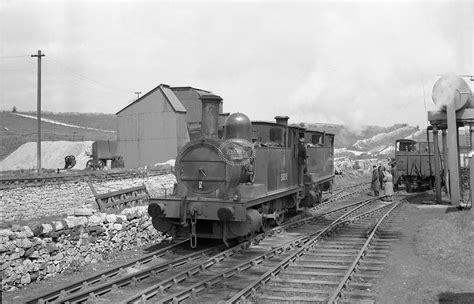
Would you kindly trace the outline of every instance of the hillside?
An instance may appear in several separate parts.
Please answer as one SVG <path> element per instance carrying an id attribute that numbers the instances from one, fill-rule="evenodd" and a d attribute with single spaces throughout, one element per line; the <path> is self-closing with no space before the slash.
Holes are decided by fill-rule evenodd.
<path id="1" fill-rule="evenodd" d="M 354 130 L 342 125 L 311 123 L 304 123 L 303 126 L 307 128 L 314 129 L 330 133 L 335 134 L 335 157 L 348 157 L 357 159 L 370 158 L 384 158 L 393 157 L 395 148 L 394 146 L 395 140 L 410 137 L 415 134 L 415 139 L 426 140 L 426 133 L 420 132 L 419 128 L 403 124 L 397 124 L 389 127 L 371 126 L 366 126 L 361 129 Z"/>
<path id="2" fill-rule="evenodd" d="M 354 159 L 371 158 L 387 158 L 393 156 L 395 139 L 413 137 L 418 140 L 426 140 L 426 133 L 420 131 L 418 127 L 413 127 L 406 124 L 397 124 L 389 127 L 369 126 L 354 130 L 347 126 L 332 124 L 310 123 L 301 123 L 305 127 L 335 134 L 335 157 L 349 157 Z M 42 117 L 42 141 L 83 141 L 116 140 L 116 116 L 112 114 L 80 113 L 59 113 L 43 112 Z M 0 161 L 26 142 L 35 142 L 37 138 L 37 124 L 35 112 L 25 112 L 13 113 L 4 111 L 0 113 Z"/>
<path id="3" fill-rule="evenodd" d="M 116 116 L 112 114 L 78 113 L 58 113 L 44 112 L 42 115 L 42 141 L 83 141 L 112 140 L 116 140 Z M 24 112 L 14 113 L 4 111 L 0 113 L 0 160 L 2 160 L 11 153 L 23 144 L 29 142 L 35 142 L 37 139 L 37 122 L 35 112 Z"/>

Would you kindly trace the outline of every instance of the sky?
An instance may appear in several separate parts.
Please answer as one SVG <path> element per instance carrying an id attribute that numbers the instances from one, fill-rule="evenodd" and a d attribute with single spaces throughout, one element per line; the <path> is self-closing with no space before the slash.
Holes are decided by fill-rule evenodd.
<path id="1" fill-rule="evenodd" d="M 474 4 L 470 1 L 405 1 L 391 2 L 369 1 L 308 1 L 302 2 L 286 1 L 192 2 L 172 1 L 34 1 L 0 0 L 0 110 L 36 111 L 37 77 L 37 59 L 29 56 L 40 50 L 46 55 L 42 59 L 42 107 L 43 111 L 115 113 L 137 98 L 136 91 L 144 94 L 162 83 L 172 86 L 190 86 L 211 91 L 224 98 L 224 112 L 243 112 L 253 120 L 272 120 L 275 115 L 288 115 L 291 123 L 334 123 L 356 128 L 366 125 L 390 126 L 396 123 L 406 123 L 424 128 L 427 124 L 426 111 L 436 110 L 431 98 L 432 86 L 441 74 L 449 73 L 474 75 Z M 474 83 L 465 78 L 472 89 Z"/>

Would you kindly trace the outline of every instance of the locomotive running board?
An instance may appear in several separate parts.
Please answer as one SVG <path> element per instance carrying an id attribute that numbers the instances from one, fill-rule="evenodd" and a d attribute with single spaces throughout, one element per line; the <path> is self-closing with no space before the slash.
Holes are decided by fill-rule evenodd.
<path id="1" fill-rule="evenodd" d="M 287 196 L 294 194 L 296 194 L 301 191 L 303 191 L 303 187 L 296 187 L 292 188 L 288 188 L 285 190 L 281 190 L 277 191 L 269 192 L 262 196 L 254 199 L 250 199 L 249 201 L 245 201 L 243 200 L 245 206 L 250 207 L 269 201 L 273 200 Z"/>

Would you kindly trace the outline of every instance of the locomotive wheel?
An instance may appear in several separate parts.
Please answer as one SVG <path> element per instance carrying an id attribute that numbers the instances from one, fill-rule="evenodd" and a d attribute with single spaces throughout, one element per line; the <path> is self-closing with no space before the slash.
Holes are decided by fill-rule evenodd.
<path id="1" fill-rule="evenodd" d="M 266 232 L 273 228 L 274 224 L 273 226 L 273 220 L 263 218 L 262 221 L 262 232 Z"/>
<path id="2" fill-rule="evenodd" d="M 278 226 L 282 224 L 284 220 L 284 213 L 282 213 L 275 217 L 275 219 L 270 218 L 265 221 L 265 222 L 269 222 L 269 224 L 271 227 Z"/>
<path id="3" fill-rule="evenodd" d="M 281 213 L 279 216 L 278 215 L 274 221 L 277 226 L 281 225 L 283 223 L 284 219 L 284 213 Z"/>

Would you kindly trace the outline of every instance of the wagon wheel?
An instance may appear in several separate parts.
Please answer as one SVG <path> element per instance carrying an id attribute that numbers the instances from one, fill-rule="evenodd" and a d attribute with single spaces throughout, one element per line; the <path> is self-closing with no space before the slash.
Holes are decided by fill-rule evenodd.
<path id="1" fill-rule="evenodd" d="M 86 167 L 90 169 L 94 169 L 95 165 L 94 167 L 94 161 L 92 160 L 88 160 L 86 164 Z"/>
<path id="2" fill-rule="evenodd" d="M 103 160 L 98 160 L 97 163 L 97 167 L 100 171 L 101 170 L 104 168 L 105 164 Z"/>
<path id="3" fill-rule="evenodd" d="M 434 187 L 435 183 L 435 179 L 434 177 L 430 177 L 429 182 L 429 188 L 431 191 Z"/>
<path id="4" fill-rule="evenodd" d="M 410 179 L 406 179 L 405 182 L 405 188 L 407 193 L 411 193 L 412 192 L 412 188 Z"/>

